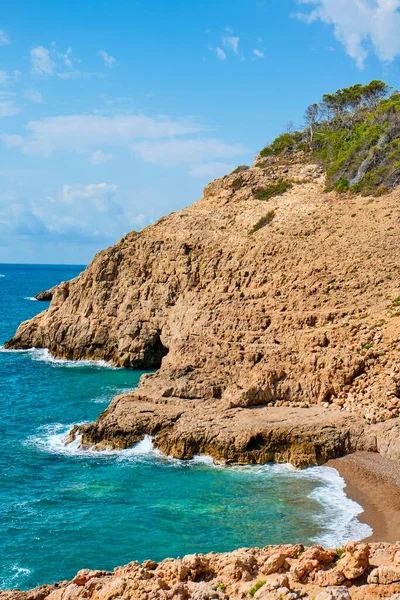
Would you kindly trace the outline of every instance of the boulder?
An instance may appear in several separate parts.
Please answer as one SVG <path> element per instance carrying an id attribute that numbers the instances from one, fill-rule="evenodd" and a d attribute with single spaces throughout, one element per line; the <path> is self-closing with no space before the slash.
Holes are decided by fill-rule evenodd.
<path id="1" fill-rule="evenodd" d="M 267 559 L 262 568 L 261 571 L 264 575 L 269 575 L 277 572 L 284 564 L 286 559 L 285 555 L 280 553 L 275 553 L 277 554 L 273 554 Z"/>
<path id="2" fill-rule="evenodd" d="M 325 550 L 320 546 L 312 546 L 305 551 L 300 557 L 298 561 L 291 566 L 290 572 L 294 580 L 300 582 L 304 581 L 307 576 L 312 571 L 316 569 L 322 568 L 326 565 L 331 564 L 336 556 L 336 550 Z"/>
<path id="3" fill-rule="evenodd" d="M 344 546 L 344 552 L 341 558 L 336 564 L 336 569 L 341 572 L 342 572 L 345 578 L 351 580 L 356 579 L 364 574 L 369 566 L 369 546 L 365 543 L 358 543 L 350 542 Z"/>
<path id="4" fill-rule="evenodd" d="M 393 583 L 400 582 L 400 565 L 390 565 L 388 566 L 380 566 L 376 568 L 369 574 L 368 579 L 368 583 L 373 584 L 389 585 Z"/>
<path id="5" fill-rule="evenodd" d="M 332 588 L 325 590 L 321 592 L 316 596 L 315 600 L 351 600 L 351 597 L 347 588 L 345 587 L 332 587 Z"/>
<path id="6" fill-rule="evenodd" d="M 329 587 L 341 585 L 345 581 L 346 577 L 339 569 L 335 567 L 336 568 L 320 570 L 313 574 L 312 579 L 315 584 L 321 587 Z"/>

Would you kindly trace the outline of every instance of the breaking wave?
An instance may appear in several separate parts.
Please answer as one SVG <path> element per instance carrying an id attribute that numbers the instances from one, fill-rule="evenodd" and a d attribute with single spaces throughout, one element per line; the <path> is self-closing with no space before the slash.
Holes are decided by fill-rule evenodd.
<path id="1" fill-rule="evenodd" d="M 24 353 L 29 355 L 32 360 L 49 363 L 53 365 L 60 366 L 77 368 L 82 367 L 95 367 L 113 369 L 120 369 L 117 367 L 104 360 L 72 360 L 55 357 L 50 353 L 48 349 L 37 348 L 23 349 L 7 349 L 0 345 L 0 352 L 9 353 Z"/>
<path id="2" fill-rule="evenodd" d="M 8 570 L 8 575 L 5 577 L 0 579 L 0 590 L 2 589 L 22 587 L 24 585 L 25 581 L 31 574 L 31 570 L 27 568 L 21 567 L 17 564 L 9 566 Z"/>

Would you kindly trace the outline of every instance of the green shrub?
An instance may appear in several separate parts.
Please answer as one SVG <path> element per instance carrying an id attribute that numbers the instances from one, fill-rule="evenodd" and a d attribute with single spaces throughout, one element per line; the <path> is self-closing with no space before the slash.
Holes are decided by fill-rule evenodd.
<path id="1" fill-rule="evenodd" d="M 270 211 L 264 216 L 260 218 L 258 222 L 254 225 L 250 231 L 250 234 L 252 234 L 269 224 L 271 223 L 275 216 L 275 212 L 274 211 Z"/>
<path id="2" fill-rule="evenodd" d="M 275 183 L 270 184 L 266 189 L 257 194 L 257 198 L 261 200 L 268 200 L 274 197 L 279 196 L 283 194 L 287 191 L 292 188 L 292 183 L 288 181 L 284 180 L 280 180 Z"/>
<path id="3" fill-rule="evenodd" d="M 342 549 L 338 548 L 337 550 L 336 548 L 336 554 L 334 560 L 336 563 L 343 555 L 344 551 Z"/>
<path id="4" fill-rule="evenodd" d="M 326 192 L 336 191 L 340 193 L 348 192 L 350 188 L 350 184 L 348 180 L 344 179 L 339 179 L 339 180 L 325 189 Z"/>
<path id="5" fill-rule="evenodd" d="M 266 584 L 266 580 L 260 580 L 249 590 L 249 594 L 251 597 L 255 597 L 254 596 L 258 590 Z"/>
<path id="6" fill-rule="evenodd" d="M 235 174 L 248 169 L 249 167 L 246 165 L 240 165 L 231 172 L 231 176 L 233 174 Z"/>
<path id="7" fill-rule="evenodd" d="M 301 132 L 295 132 L 293 133 L 285 133 L 276 138 L 272 143 L 264 148 L 260 153 L 261 157 L 274 156 L 279 155 L 288 149 L 292 149 L 296 147 L 302 141 L 303 135 Z"/>
<path id="8" fill-rule="evenodd" d="M 221 583 L 217 584 L 217 589 L 223 592 L 226 590 L 227 586 L 228 585 L 224 583 Z"/>

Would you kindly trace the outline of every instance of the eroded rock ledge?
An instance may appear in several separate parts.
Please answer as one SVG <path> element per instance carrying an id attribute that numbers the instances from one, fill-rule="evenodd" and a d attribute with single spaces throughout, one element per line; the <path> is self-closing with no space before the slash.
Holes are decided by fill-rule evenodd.
<path id="1" fill-rule="evenodd" d="M 375 449 L 396 459 L 400 457 L 398 437 L 400 408 L 400 293 L 398 259 L 400 252 L 400 190 L 375 198 L 324 193 L 325 179 L 321 170 L 299 154 L 289 157 L 258 159 L 252 168 L 243 168 L 206 186 L 203 198 L 185 210 L 174 213 L 138 233 L 132 232 L 112 247 L 100 252 L 84 272 L 73 280 L 56 286 L 50 308 L 20 326 L 7 348 L 47 347 L 53 355 L 70 359 L 105 359 L 118 366 L 159 369 L 155 375 L 143 377 L 137 392 L 117 398 L 94 425 L 81 427 L 84 443 L 127 447 L 149 432 L 163 451 L 186 459 L 196 452 L 207 452 L 219 460 L 238 461 L 290 460 L 299 466 L 318 463 L 354 449 Z M 282 180 L 292 183 L 283 195 L 264 201 L 263 192 L 269 185 Z M 268 213 L 273 216 L 269 224 L 252 233 L 255 224 Z"/>
<path id="2" fill-rule="evenodd" d="M 400 460 L 400 421 L 396 419 L 373 426 L 367 425 L 363 419 L 319 407 L 304 408 L 255 406 L 250 408 L 227 408 L 223 411 L 217 402 L 182 401 L 176 398 L 152 402 L 136 393 L 116 397 L 110 406 L 95 423 L 75 427 L 71 433 L 71 440 L 80 433 L 83 445 L 101 450 L 108 447 L 121 449 L 129 447 L 140 441 L 144 434 L 151 435 L 157 447 L 165 454 L 180 459 L 189 459 L 198 454 L 210 455 L 216 462 L 262 464 L 268 462 L 289 463 L 298 468 L 323 464 L 329 460 L 356 451 L 378 452 Z"/>
<path id="3" fill-rule="evenodd" d="M 111 572 L 80 570 L 73 580 L 42 586 L 27 592 L 12 591 L 0 592 L 0 599 L 5 600 L 108 600 L 116 599 L 128 600 L 239 600 L 252 597 L 257 600 L 379 600 L 385 599 L 400 600 L 400 545 L 355 543 L 350 542 L 340 549 L 325 549 L 320 546 L 305 548 L 301 545 L 268 546 L 262 549 L 241 549 L 227 554 L 187 555 L 182 559 L 167 559 L 160 563 L 148 560 L 141 564 L 134 562 Z"/>

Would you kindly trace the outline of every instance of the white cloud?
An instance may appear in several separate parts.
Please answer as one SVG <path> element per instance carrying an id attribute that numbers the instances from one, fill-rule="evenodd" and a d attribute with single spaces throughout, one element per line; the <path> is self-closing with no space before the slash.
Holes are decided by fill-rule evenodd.
<path id="1" fill-rule="evenodd" d="M 239 46 L 240 38 L 232 35 L 227 35 L 229 36 L 223 36 L 222 38 L 222 42 L 225 47 L 231 50 L 236 54 L 238 55 L 239 53 Z"/>
<path id="2" fill-rule="evenodd" d="M 309 13 L 302 12 L 296 13 L 295 17 L 307 23 L 312 23 L 318 20 L 333 26 L 335 36 L 344 46 L 350 57 L 354 59 L 358 67 L 362 69 L 369 53 L 371 44 L 375 53 L 382 62 L 392 62 L 400 53 L 400 0 L 297 0 L 299 4 L 307 4 L 315 6 Z"/>
<path id="3" fill-rule="evenodd" d="M 2 101 L 0 99 L 0 117 L 11 116 L 18 114 L 20 112 L 18 107 L 16 106 L 14 101 L 10 100 Z"/>
<path id="4" fill-rule="evenodd" d="M 36 103 L 39 104 L 43 102 L 43 97 L 41 93 L 37 90 L 30 90 L 25 93 L 26 98 L 27 98 L 31 101 Z"/>
<path id="5" fill-rule="evenodd" d="M 37 74 L 45 76 L 50 76 L 54 74 L 56 67 L 55 63 L 50 56 L 49 50 L 42 46 L 37 46 L 32 49 L 30 53 L 31 55 L 31 59 L 32 71 Z"/>
<path id="6" fill-rule="evenodd" d="M 21 75 L 21 71 L 15 70 L 10 72 L 8 71 L 0 71 L 0 85 L 4 85 L 5 86 L 9 84 L 10 82 L 14 82 L 18 81 Z"/>
<path id="7" fill-rule="evenodd" d="M 3 45 L 9 44 L 10 42 L 5 33 L 4 30 L 0 30 L 0 46 Z"/>
<path id="8" fill-rule="evenodd" d="M 175 119 L 160 116 L 154 117 L 149 117 L 145 115 L 122 115 L 110 116 L 88 115 L 73 115 L 67 116 L 48 117 L 38 121 L 30 121 L 26 126 L 27 132 L 26 136 L 1 134 L 0 138 L 7 146 L 19 148 L 24 154 L 40 154 L 48 157 L 56 150 L 90 151 L 100 147 L 123 147 L 130 148 L 135 140 L 142 139 L 154 139 L 201 132 L 206 128 L 189 118 Z"/>
<path id="9" fill-rule="evenodd" d="M 14 94 L 6 92 L 0 92 L 0 117 L 4 117 L 11 116 L 18 114 L 20 111 L 15 102 L 13 98 Z"/>
<path id="10" fill-rule="evenodd" d="M 103 164 L 109 161 L 113 160 L 114 156 L 110 153 L 106 153 L 101 150 L 99 150 L 92 153 L 90 161 L 92 165 L 98 165 Z"/>
<path id="11" fill-rule="evenodd" d="M 264 53 L 257 49 L 254 49 L 253 52 L 254 55 L 259 58 L 264 58 Z"/>
<path id="12" fill-rule="evenodd" d="M 99 54 L 102 58 L 104 62 L 104 65 L 109 68 L 113 67 L 117 62 L 115 58 L 103 50 L 101 50 L 100 49 Z"/>
<path id="13" fill-rule="evenodd" d="M 191 166 L 190 170 L 190 174 L 195 177 L 210 179 L 212 178 L 219 177 L 231 172 L 234 168 L 234 164 L 230 163 L 221 162 L 215 161 L 217 162 L 210 162 L 201 164 L 195 164 Z"/>
<path id="14" fill-rule="evenodd" d="M 0 193 L 0 241 L 8 236 L 40 240 L 40 244 L 50 243 L 67 242 L 89 244 L 98 243 L 100 247 L 106 244 L 113 243 L 134 228 L 141 228 L 149 223 L 149 216 L 143 213 L 143 205 L 140 190 L 136 202 L 131 192 L 124 192 L 115 184 L 103 182 L 88 184 L 66 184 L 49 195 L 40 197 L 35 200 L 18 198 L 14 192 Z"/>
<path id="15" fill-rule="evenodd" d="M 200 139 L 194 140 L 178 139 L 140 142 L 135 144 L 134 148 L 144 162 L 165 166 L 192 165 L 197 165 L 193 168 L 199 172 L 199 164 L 204 162 L 208 163 L 219 158 L 229 158 L 246 154 L 250 151 L 241 144 L 228 144 L 220 140 L 210 138 L 208 139 Z"/>
<path id="16" fill-rule="evenodd" d="M 71 46 L 63 53 L 57 49 L 55 42 L 52 42 L 49 49 L 42 46 L 37 46 L 31 49 L 31 72 L 44 77 L 56 76 L 60 79 L 82 78 L 91 76 L 102 77 L 102 73 L 91 73 L 80 70 L 75 66 L 81 63 L 80 59 L 73 55 Z"/>
<path id="17" fill-rule="evenodd" d="M 227 56 L 223 49 L 222 49 L 219 47 L 217 47 L 216 50 L 217 55 L 219 59 L 223 61 L 227 60 Z"/>

